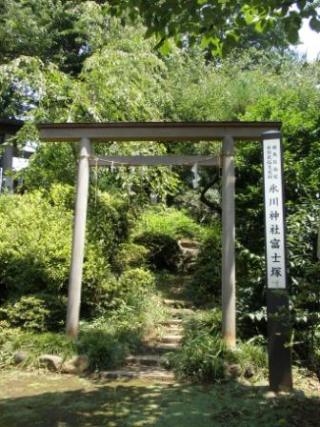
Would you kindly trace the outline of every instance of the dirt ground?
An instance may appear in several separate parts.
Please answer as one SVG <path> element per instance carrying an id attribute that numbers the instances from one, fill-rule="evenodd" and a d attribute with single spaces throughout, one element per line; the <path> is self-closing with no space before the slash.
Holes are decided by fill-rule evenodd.
<path id="1" fill-rule="evenodd" d="M 248 383 L 234 382 L 205 386 L 186 384 L 157 384 L 135 381 L 102 383 L 89 378 L 40 372 L 28 372 L 16 370 L 1 371 L 0 388 L 0 427 L 7 427 L 56 427 L 83 426 L 138 427 L 142 426 L 171 427 L 212 427 L 216 426 L 235 427 L 269 426 L 312 427 L 320 426 L 320 394 L 319 383 L 314 377 L 296 374 L 295 392 L 276 396 L 269 391 L 266 383 L 252 385 Z"/>

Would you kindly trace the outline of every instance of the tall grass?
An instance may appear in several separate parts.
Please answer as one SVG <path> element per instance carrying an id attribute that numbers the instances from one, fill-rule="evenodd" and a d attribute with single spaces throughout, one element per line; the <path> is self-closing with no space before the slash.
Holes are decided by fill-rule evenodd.
<path id="1" fill-rule="evenodd" d="M 81 322 L 79 338 L 74 342 L 67 338 L 64 333 L 47 332 L 43 333 L 26 331 L 21 328 L 10 328 L 6 327 L 0 330 L 0 368 L 7 368 L 14 365 L 14 354 L 19 351 L 27 353 L 27 357 L 21 365 L 39 368 L 38 358 L 42 354 L 51 354 L 58 355 L 65 359 L 77 354 L 85 354 L 89 357 L 91 370 L 120 367 L 125 358 L 130 352 L 135 350 L 142 345 L 142 338 L 160 321 L 166 317 L 166 310 L 161 300 L 154 291 L 148 293 L 137 294 L 136 298 L 132 297 L 129 304 L 124 302 L 115 310 L 109 311 L 90 322 Z"/>
<path id="2" fill-rule="evenodd" d="M 179 376 L 201 382 L 209 382 L 225 380 L 233 376 L 232 371 L 236 372 L 236 376 L 245 376 L 250 370 L 250 376 L 254 379 L 265 375 L 266 371 L 267 363 L 266 349 L 263 345 L 249 341 L 245 342 L 239 342 L 237 348 L 232 351 L 226 347 L 221 337 L 221 311 L 217 310 L 203 311 L 198 313 L 193 316 L 185 326 L 185 332 L 181 348 L 177 353 L 171 355 L 170 360 L 173 367 Z"/>

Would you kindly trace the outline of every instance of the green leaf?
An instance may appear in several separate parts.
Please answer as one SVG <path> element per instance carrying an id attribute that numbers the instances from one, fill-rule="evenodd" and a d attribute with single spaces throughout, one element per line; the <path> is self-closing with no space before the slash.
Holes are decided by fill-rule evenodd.
<path id="1" fill-rule="evenodd" d="M 315 17 L 312 17 L 309 23 L 311 29 L 317 32 L 320 32 L 320 20 Z"/>
<path id="2" fill-rule="evenodd" d="M 242 6 L 242 10 L 246 24 L 250 25 L 257 21 L 257 14 L 255 13 L 256 11 L 255 9 L 247 5 Z"/>
<path id="3" fill-rule="evenodd" d="M 293 27 L 289 27 L 288 30 L 287 34 L 288 40 L 291 44 L 295 44 L 298 43 L 299 39 L 299 33 L 297 28 Z"/>
<path id="4" fill-rule="evenodd" d="M 167 39 L 163 41 L 159 49 L 160 53 L 165 56 L 166 56 L 170 53 L 172 49 L 171 44 L 169 39 Z"/>
<path id="5" fill-rule="evenodd" d="M 200 45 L 201 49 L 205 49 L 211 44 L 215 44 L 215 39 L 213 37 L 203 36 L 201 39 Z"/>

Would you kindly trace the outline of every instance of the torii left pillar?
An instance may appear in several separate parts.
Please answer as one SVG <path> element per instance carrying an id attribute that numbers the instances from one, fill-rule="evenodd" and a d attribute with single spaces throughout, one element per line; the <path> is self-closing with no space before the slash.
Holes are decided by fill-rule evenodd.
<path id="1" fill-rule="evenodd" d="M 80 141 L 80 151 L 78 167 L 76 198 L 73 236 L 71 262 L 71 266 L 68 293 L 67 318 L 66 331 L 68 336 L 72 338 L 76 338 L 79 331 L 79 324 L 81 297 L 81 290 L 83 266 L 85 243 L 86 222 L 88 201 L 90 170 L 89 161 L 91 150 L 89 138 L 82 138 Z"/>

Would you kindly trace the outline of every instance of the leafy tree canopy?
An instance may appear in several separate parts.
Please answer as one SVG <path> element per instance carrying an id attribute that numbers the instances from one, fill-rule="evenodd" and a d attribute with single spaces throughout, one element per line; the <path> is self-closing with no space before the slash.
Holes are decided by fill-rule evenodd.
<path id="1" fill-rule="evenodd" d="M 37 57 L 43 61 L 55 63 L 62 70 L 70 74 L 77 74 L 81 69 L 83 61 L 101 46 L 110 33 L 108 30 L 109 26 L 109 16 L 107 12 L 107 5 L 100 5 L 92 1 L 81 1 L 83 2 L 56 0 L 0 0 L 0 63 L 5 63 L 22 55 Z"/>
<path id="2" fill-rule="evenodd" d="M 319 1 L 309 0 L 289 0 L 285 1 L 277 0 L 188 0 L 158 0 L 154 1 L 136 0 L 122 0 L 120 1 L 110 1 L 114 9 L 121 13 L 124 8 L 129 8 L 132 17 L 141 15 L 148 29 L 148 34 L 156 33 L 160 38 L 160 43 L 167 47 L 168 39 L 172 37 L 181 42 L 194 42 L 200 40 L 203 47 L 210 47 L 217 53 L 221 54 L 235 46 L 243 46 L 243 42 L 248 40 L 248 31 L 254 36 L 266 34 L 274 37 L 274 30 L 279 31 L 279 26 L 283 31 L 289 43 L 296 43 L 299 38 L 298 34 L 303 18 L 310 18 L 310 26 L 314 31 L 320 32 Z"/>
<path id="3" fill-rule="evenodd" d="M 282 49 L 298 41 L 298 31 L 304 18 L 309 18 L 311 28 L 316 31 L 320 31 L 319 0 L 282 1 L 278 0 L 218 0 L 173 0 L 139 1 L 127 0 L 110 1 L 88 0 L 79 2 L 74 0 L 0 0 L 0 64 L 6 63 L 20 56 L 28 56 L 37 57 L 46 63 L 50 62 L 56 64 L 60 70 L 72 75 L 78 75 L 82 69 L 83 62 L 112 39 L 112 14 L 118 15 L 122 26 L 142 20 L 147 28 L 146 35 L 157 34 L 157 41 L 153 40 L 155 46 L 161 46 L 163 52 L 169 49 L 171 37 L 182 46 L 200 43 L 203 48 L 216 54 L 223 54 L 236 46 L 243 48 L 249 47 Z"/>

